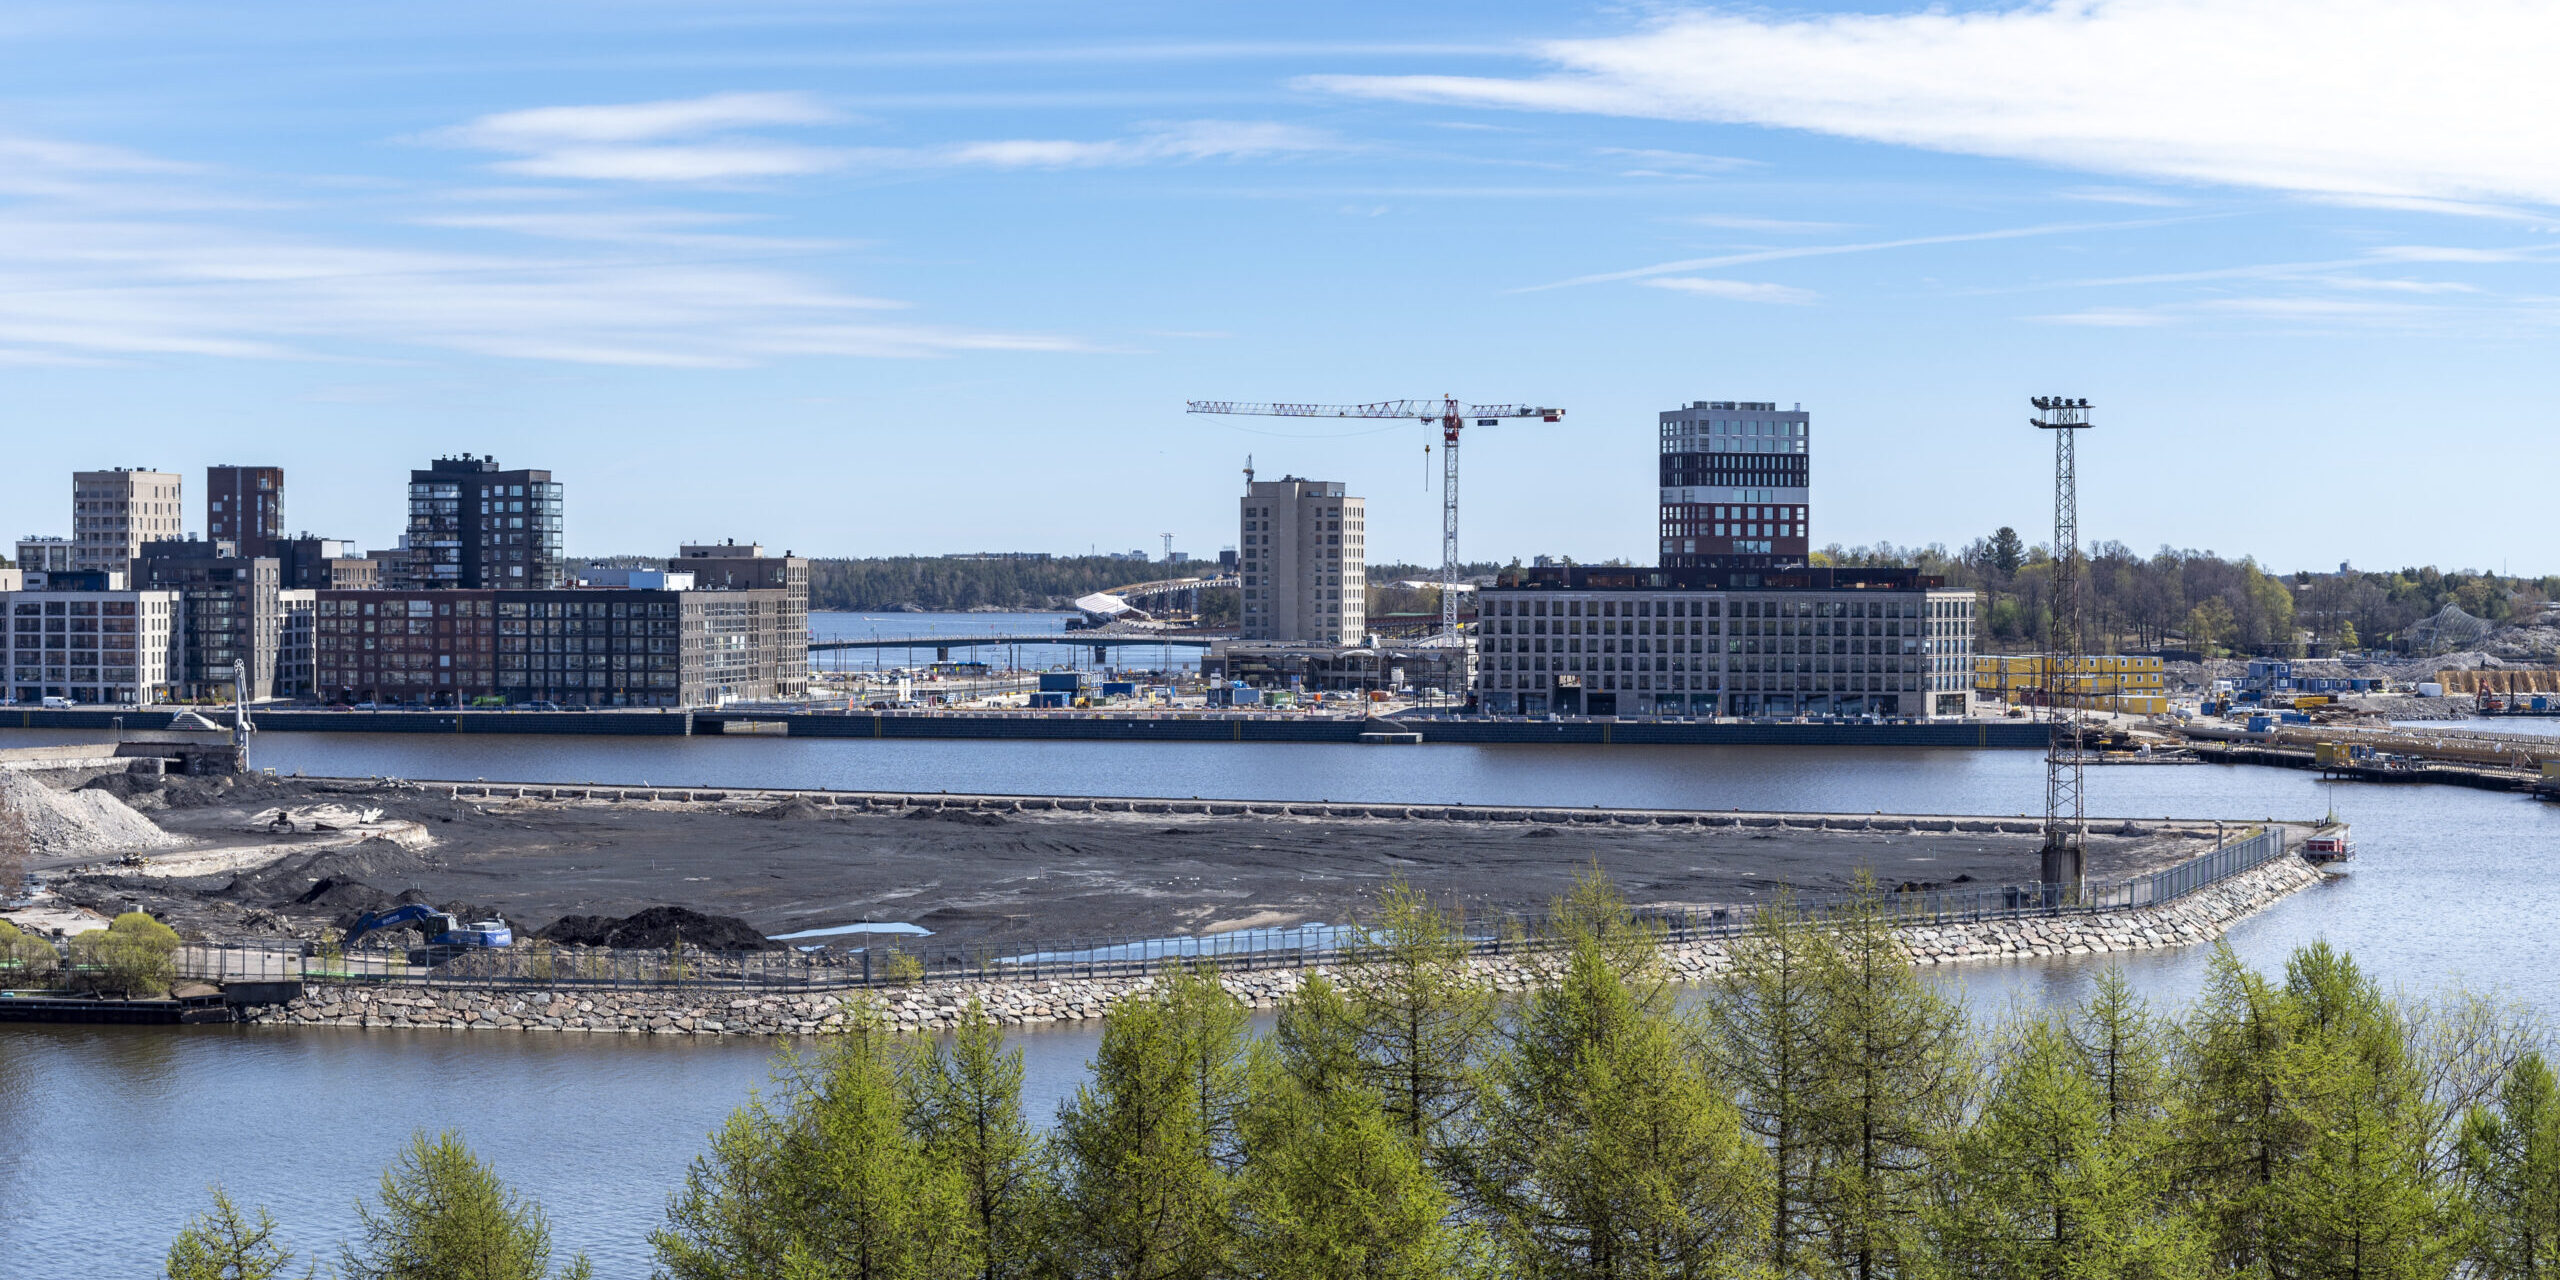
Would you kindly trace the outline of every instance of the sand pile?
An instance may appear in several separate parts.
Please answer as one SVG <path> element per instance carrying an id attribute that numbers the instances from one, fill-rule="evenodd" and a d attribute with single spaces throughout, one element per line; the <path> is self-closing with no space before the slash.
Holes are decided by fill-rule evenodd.
<path id="1" fill-rule="evenodd" d="M 24 820 L 35 855 L 45 858 L 104 858 L 165 849 L 186 844 L 186 840 L 165 831 L 111 793 L 103 790 L 59 791 L 17 773 L 0 773 L 0 802 Z"/>

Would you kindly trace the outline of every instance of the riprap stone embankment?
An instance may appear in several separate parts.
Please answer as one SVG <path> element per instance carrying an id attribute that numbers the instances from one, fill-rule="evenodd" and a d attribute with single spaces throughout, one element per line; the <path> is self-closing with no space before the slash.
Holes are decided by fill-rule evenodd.
<path id="1" fill-rule="evenodd" d="M 1043 980 L 940 982 L 909 988 L 751 995 L 696 990 L 599 990 L 313 986 L 291 1003 L 255 1009 L 246 1021 L 275 1025 L 675 1035 L 791 1035 L 819 1033 L 847 1026 L 869 1001 L 900 1031 L 939 1031 L 956 1025 L 974 1001 L 1004 1024 L 1023 1025 L 1094 1019 L 1151 978 L 1048 979 Z M 1917 964 L 2104 954 L 2191 945 L 2219 938 L 2232 925 L 2321 879 L 2322 873 L 2290 855 L 2158 907 L 1913 927 L 1903 930 L 1904 943 Z M 1254 1008 L 1271 1007 L 1295 991 L 1309 969 L 1231 973 L 1222 979 L 1228 989 Z M 1706 982 L 1730 966 L 1726 943 L 1704 942 L 1667 947 L 1666 963 L 1685 980 Z M 1478 960 L 1488 982 L 1503 990 L 1523 990 L 1538 980 L 1535 958 L 1514 955 Z"/>

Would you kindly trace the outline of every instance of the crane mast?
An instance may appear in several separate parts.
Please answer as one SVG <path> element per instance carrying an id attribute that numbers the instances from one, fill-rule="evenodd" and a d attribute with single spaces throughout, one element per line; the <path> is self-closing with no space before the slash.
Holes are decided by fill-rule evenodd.
<path id="1" fill-rule="evenodd" d="M 1460 436 L 1470 419 L 1477 425 L 1489 425 L 1506 418 L 1536 418 L 1549 423 L 1561 421 L 1564 409 L 1513 404 L 1465 405 L 1451 396 L 1432 399 L 1406 399 L 1347 405 L 1273 402 L 1187 401 L 1187 413 L 1383 419 L 1409 418 L 1441 429 L 1443 440 L 1443 544 L 1441 634 L 1454 637 L 1459 633 L 1458 601 L 1461 582 L 1459 554 Z"/>

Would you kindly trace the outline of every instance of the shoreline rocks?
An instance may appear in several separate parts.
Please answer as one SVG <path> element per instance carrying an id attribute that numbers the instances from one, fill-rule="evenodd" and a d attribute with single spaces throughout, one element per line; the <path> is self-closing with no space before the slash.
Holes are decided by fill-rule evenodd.
<path id="1" fill-rule="evenodd" d="M 794 993 L 751 993 L 711 990 L 312 986 L 290 1003 L 254 1008 L 240 1019 L 247 1024 L 651 1035 L 778 1036 L 817 1034 L 846 1027 L 866 1000 L 898 1031 L 941 1032 L 957 1025 L 973 999 L 1005 1026 L 1101 1019 L 1113 1004 L 1153 980 L 1142 977 L 934 982 L 913 987 Z M 2157 907 L 1908 927 L 1900 932 L 1916 965 L 2130 952 L 2209 943 L 2235 924 L 2323 878 L 2323 873 L 2290 855 Z M 1251 1008 L 1272 1008 L 1296 991 L 1306 973 L 1318 970 L 1245 971 L 1221 977 L 1224 985 Z M 1709 981 L 1730 966 L 1726 943 L 1711 941 L 1666 946 L 1666 963 L 1685 982 Z M 1536 981 L 1536 965 L 1526 956 L 1495 956 L 1476 961 L 1485 978 L 1499 990 L 1520 991 Z"/>

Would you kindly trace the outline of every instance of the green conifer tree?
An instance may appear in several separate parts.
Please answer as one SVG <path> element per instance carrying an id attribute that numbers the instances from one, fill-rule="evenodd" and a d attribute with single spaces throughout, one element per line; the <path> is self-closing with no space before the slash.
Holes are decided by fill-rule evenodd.
<path id="1" fill-rule="evenodd" d="M 1300 1280 L 1433 1280 L 1454 1274 L 1462 1255 L 1448 1221 L 1450 1203 L 1377 1093 L 1364 1082 L 1351 1010 L 1339 991 L 1319 974 L 1309 978 L 1281 1013 L 1276 1035 L 1254 1053 L 1242 1129 L 1247 1159 L 1235 1186 L 1236 1275 Z"/>
<path id="2" fill-rule="evenodd" d="M 2217 1265 L 2242 1273 L 2265 1265 L 2267 1220 L 2274 1207 L 2272 1186 L 2305 1143 L 2298 1114 L 2288 1105 L 2285 1075 L 2299 1021 L 2296 1009 L 2270 981 L 2247 968 L 2226 944 L 2216 943 L 2204 988 L 2176 1034 L 2179 1086 L 2172 1101 L 2173 1174 Z"/>
<path id="3" fill-rule="evenodd" d="M 1608 884 L 1594 875 L 1554 912 L 1561 937 L 1545 979 L 1514 1012 L 1503 1053 L 1489 1068 L 1482 1143 L 1467 1154 L 1473 1195 L 1513 1273 L 1526 1277 L 1722 1277 L 1755 1269 L 1767 1228 L 1769 1160 L 1743 1131 L 1741 1117 L 1688 1047 L 1688 1030 L 1675 1021 L 1655 933 L 1634 924 Z"/>
<path id="4" fill-rule="evenodd" d="M 2472 1228 L 2472 1262 L 2483 1280 L 2537 1280 L 2560 1275 L 2560 1082 L 2539 1053 L 2527 1053 L 2517 1062 L 2501 1088 L 2495 1107 L 2474 1106 L 2466 1117 L 2458 1146 L 2464 1191 Z"/>
<path id="5" fill-rule="evenodd" d="M 458 1133 L 444 1132 L 431 1139 L 419 1132 L 382 1176 L 377 1203 L 357 1202 L 361 1243 L 341 1248 L 340 1273 L 350 1280 L 550 1280 L 552 1248 L 548 1220 L 540 1206 L 519 1196 L 465 1146 Z M 585 1280 L 590 1269 L 582 1256 L 556 1273 L 560 1280 Z"/>
<path id="6" fill-rule="evenodd" d="M 2029 1020 L 2006 1052 L 1975 1118 L 1955 1141 L 1944 1198 L 1932 1216 L 1937 1253 L 1932 1271 L 1973 1280 L 2042 1280 L 2047 1277 L 2202 1277 L 2206 1260 L 2193 1232 L 2168 1204 L 2166 1174 L 2156 1159 L 2155 1141 L 2136 1110 L 2110 1116 L 2107 1067 L 2056 1019 Z"/>
<path id="7" fill-rule="evenodd" d="M 1783 896 L 1753 917 L 1749 932 L 1730 945 L 1731 967 L 1715 985 L 1706 1004 L 1708 1054 L 1716 1078 L 1732 1091 L 1746 1125 L 1770 1156 L 1767 1262 L 1774 1275 L 1793 1275 L 1809 1266 L 1808 1254 L 1819 1251 L 1819 1225 L 1813 1215 L 1815 1192 L 1814 1098 L 1819 1077 L 1822 992 L 1839 962 L 1835 941 Z"/>
<path id="8" fill-rule="evenodd" d="M 1465 1137 L 1461 1123 L 1472 1105 L 1474 1061 L 1494 1026 L 1496 1003 L 1488 984 L 1469 967 L 1472 948 L 1459 921 L 1433 907 L 1421 892 L 1399 878 L 1382 893 L 1377 912 L 1357 929 L 1343 973 L 1349 1015 L 1358 1028 L 1358 1046 L 1368 1081 L 1384 1099 L 1389 1114 L 1427 1159 Z"/>
<path id="9" fill-rule="evenodd" d="M 712 1151 L 697 1161 L 663 1228 L 652 1236 L 661 1271 L 674 1280 L 748 1280 L 759 1277 L 823 1277 L 827 1280 L 954 1280 L 978 1274 L 966 1191 L 958 1168 L 930 1160 L 908 1120 L 912 1090 L 900 1080 L 900 1052 L 875 1016 L 827 1039 L 811 1059 L 786 1058 L 777 1075 L 782 1104 L 776 1113 L 754 1098 L 714 1136 Z"/>
<path id="10" fill-rule="evenodd" d="M 257 1209 L 254 1222 L 241 1214 L 218 1184 L 212 1189 L 213 1207 L 192 1219 L 173 1242 L 164 1265 L 168 1280 L 273 1280 L 284 1273 L 295 1257 L 277 1238 L 277 1225 L 263 1207 Z"/>
<path id="11" fill-rule="evenodd" d="M 969 1244 L 980 1280 L 1004 1280 L 1031 1274 L 1048 1205 L 1037 1142 L 1021 1109 L 1022 1051 L 1004 1049 L 1002 1032 L 974 998 L 950 1040 L 919 1055 L 909 1112 L 928 1163 L 956 1174 L 965 1194 L 971 1227 Z"/>
<path id="12" fill-rule="evenodd" d="M 1971 1082 L 1960 1008 L 1919 981 L 1895 931 L 1892 904 L 1869 875 L 1862 872 L 1855 898 L 1832 920 L 1838 957 L 1822 986 L 1809 1133 L 1816 1147 L 1815 1214 L 1826 1234 L 1834 1266 L 1853 1280 L 1871 1280 L 1900 1274 L 1918 1247 L 1934 1163 L 1957 1128 Z"/>
<path id="13" fill-rule="evenodd" d="M 1234 1099 L 1218 1089 L 1226 1073 L 1218 1066 L 1239 1052 L 1193 1022 L 1204 1015 L 1231 1029 L 1241 1024 L 1200 991 L 1181 989 L 1186 977 L 1119 1002 L 1110 1015 L 1087 1082 L 1061 1112 L 1051 1141 L 1059 1208 L 1049 1264 L 1058 1274 L 1102 1280 L 1201 1280 L 1220 1275 L 1228 1257 L 1230 1177 L 1218 1154 L 1212 1113 L 1232 1123 Z"/>

